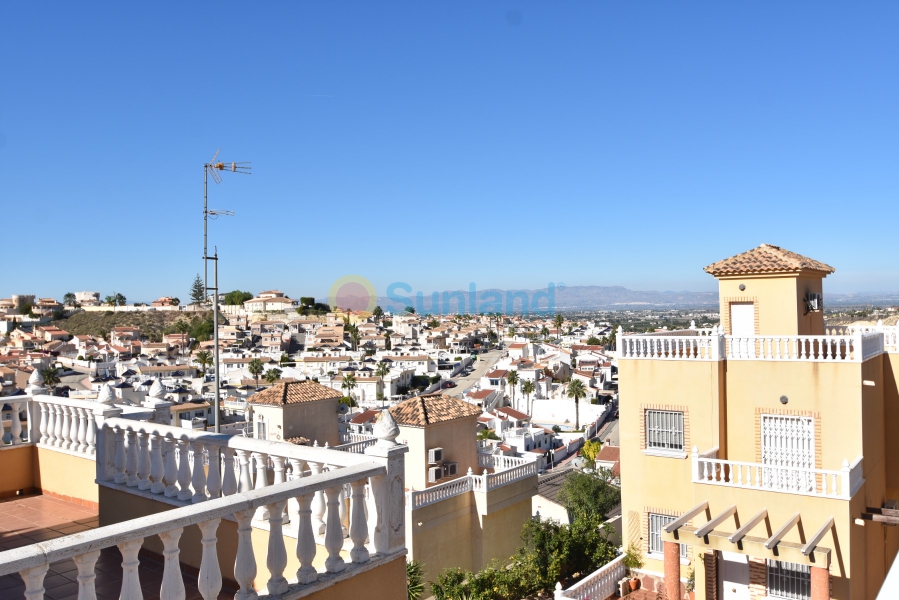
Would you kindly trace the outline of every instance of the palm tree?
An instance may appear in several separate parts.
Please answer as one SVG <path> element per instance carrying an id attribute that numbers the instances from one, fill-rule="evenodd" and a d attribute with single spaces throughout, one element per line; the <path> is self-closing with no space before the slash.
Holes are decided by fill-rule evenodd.
<path id="1" fill-rule="evenodd" d="M 575 403 L 576 417 L 575 429 L 580 430 L 579 419 L 579 401 L 587 396 L 587 391 L 583 382 L 579 379 L 573 379 L 568 383 L 567 396 L 570 398 L 574 399 Z"/>
<path id="2" fill-rule="evenodd" d="M 45 385 L 46 385 L 52 389 L 58 384 L 60 383 L 59 372 L 57 368 L 51 366 L 47 368 L 40 370 L 40 373 L 44 380 Z"/>
<path id="3" fill-rule="evenodd" d="M 533 381 L 529 380 L 526 380 L 522 383 L 521 390 L 526 396 L 526 405 L 527 413 L 531 415 L 530 398 L 531 394 L 535 391 L 535 386 Z"/>
<path id="4" fill-rule="evenodd" d="M 381 321 L 380 320 L 383 315 L 383 310 L 380 306 L 376 306 L 372 311 L 372 315 L 377 321 Z"/>
<path id="5" fill-rule="evenodd" d="M 560 342 L 561 334 L 561 329 L 564 322 L 564 317 L 560 314 L 556 314 L 554 320 L 554 324 L 557 331 L 557 338 Z"/>
<path id="6" fill-rule="evenodd" d="M 544 340 L 549 336 L 549 330 L 545 325 L 540 329 L 540 334 L 543 336 Z"/>
<path id="7" fill-rule="evenodd" d="M 383 380 L 389 373 L 390 369 L 386 362 L 380 362 L 377 367 L 375 371 L 375 375 Z"/>
<path id="8" fill-rule="evenodd" d="M 256 380 L 256 387 L 260 386 L 259 385 L 259 376 L 264 370 L 264 363 L 258 358 L 253 358 L 249 363 L 247 368 L 250 374 L 254 376 Z"/>
<path id="9" fill-rule="evenodd" d="M 514 337 L 517 331 L 515 326 L 510 326 L 508 329 L 508 334 L 510 338 L 514 338 Z"/>
<path id="10" fill-rule="evenodd" d="M 64 295 L 63 300 L 63 304 L 67 306 L 74 306 L 76 303 L 76 298 L 74 293 L 69 292 Z"/>
<path id="11" fill-rule="evenodd" d="M 357 383 L 354 374 L 349 374 L 344 376 L 341 384 L 341 388 L 347 390 L 346 396 L 352 397 L 352 390 L 357 387 Z"/>
<path id="12" fill-rule="evenodd" d="M 264 379 L 268 384 L 272 385 L 278 381 L 281 377 L 282 371 L 276 368 L 273 368 L 265 372 Z"/>
<path id="13" fill-rule="evenodd" d="M 212 364 L 212 357 L 210 351 L 203 350 L 198 352 L 195 358 L 196 362 L 200 365 L 203 370 L 204 376 L 206 372 L 206 366 Z"/>
<path id="14" fill-rule="evenodd" d="M 513 406 L 515 405 L 515 395 L 516 387 L 519 382 L 519 376 L 517 370 L 513 370 L 508 373 L 506 378 L 508 383 L 511 387 L 512 394 Z"/>
<path id="15" fill-rule="evenodd" d="M 355 352 L 358 348 L 359 341 L 361 340 L 361 336 L 357 328 L 353 326 L 349 333 L 352 343 L 352 347 Z"/>
<path id="16" fill-rule="evenodd" d="M 279 360 L 279 364 L 283 367 L 286 363 L 290 362 L 290 358 L 288 354 L 283 352 Z"/>

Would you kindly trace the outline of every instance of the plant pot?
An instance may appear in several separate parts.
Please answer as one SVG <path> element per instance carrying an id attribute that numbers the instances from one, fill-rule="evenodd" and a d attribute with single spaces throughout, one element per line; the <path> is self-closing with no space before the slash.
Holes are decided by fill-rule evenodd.
<path id="1" fill-rule="evenodd" d="M 633 578 L 628 581 L 628 583 L 631 591 L 635 591 L 639 586 L 639 579 L 635 578 Z"/>
<path id="2" fill-rule="evenodd" d="M 688 600 L 695 600 L 695 591 L 689 591 L 688 593 L 687 591 L 687 596 Z"/>

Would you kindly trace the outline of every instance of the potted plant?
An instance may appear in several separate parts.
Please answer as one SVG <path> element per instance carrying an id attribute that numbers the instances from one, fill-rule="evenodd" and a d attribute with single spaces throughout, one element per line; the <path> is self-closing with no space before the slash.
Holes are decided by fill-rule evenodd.
<path id="1" fill-rule="evenodd" d="M 630 543 L 621 562 L 628 571 L 629 579 L 629 585 L 632 592 L 637 589 L 639 582 L 636 574 L 636 570 L 642 568 L 644 564 L 643 560 L 642 553 L 635 543 Z"/>
<path id="2" fill-rule="evenodd" d="M 689 600 L 695 600 L 695 569 L 691 568 L 688 575 L 687 580 L 685 587 Z"/>

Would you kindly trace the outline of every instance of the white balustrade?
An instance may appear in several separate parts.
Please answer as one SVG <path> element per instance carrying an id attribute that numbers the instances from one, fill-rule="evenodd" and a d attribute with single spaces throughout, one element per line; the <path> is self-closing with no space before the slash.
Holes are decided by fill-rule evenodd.
<path id="1" fill-rule="evenodd" d="M 626 569 L 623 563 L 624 555 L 616 558 L 567 589 L 563 590 L 561 584 L 557 583 L 554 596 L 555 600 L 569 599 L 584 600 L 605 599 L 616 595 L 618 591 L 618 582 L 626 576 Z"/>
<path id="2" fill-rule="evenodd" d="M 846 460 L 840 470 L 813 469 L 795 466 L 787 466 L 720 459 L 714 458 L 699 454 L 698 449 L 694 447 L 692 456 L 693 462 L 693 471 L 692 482 L 698 483 L 823 497 L 849 499 L 863 482 L 860 456 L 851 466 Z"/>
<path id="3" fill-rule="evenodd" d="M 680 330 L 654 333 L 645 335 L 625 335 L 623 329 L 619 328 L 617 335 L 617 349 L 619 358 L 625 358 L 683 360 L 720 360 L 723 356 L 723 337 L 717 328 L 710 330 Z"/>
<path id="4" fill-rule="evenodd" d="M 86 400 L 45 395 L 4 397 L 5 402 L 12 408 L 9 432 L 12 446 L 32 441 L 45 448 L 59 450 L 94 460 L 96 453 L 97 430 L 107 418 L 121 415 L 121 409 Z M 30 415 L 26 427 L 19 415 L 24 412 Z"/>
<path id="5" fill-rule="evenodd" d="M 410 491 L 406 493 L 406 504 L 411 509 L 416 509 L 455 496 L 472 491 L 479 492 L 491 491 L 506 485 L 532 477 L 536 477 L 538 473 L 537 462 L 527 461 L 520 465 L 491 474 L 485 472 L 479 476 L 472 474 L 470 470 L 468 474 L 459 478 L 418 491 Z"/>
<path id="6" fill-rule="evenodd" d="M 333 467 L 314 475 L 295 477 L 257 489 L 185 504 L 163 512 L 0 553 L 0 576 L 18 572 L 25 583 L 25 597 L 34 600 L 43 599 L 45 578 L 49 564 L 72 558 L 78 569 L 79 599 L 95 599 L 95 568 L 100 549 L 117 546 L 122 556 L 122 586 L 120 597 L 129 600 L 142 597 L 138 556 L 146 538 L 157 536 L 162 540 L 164 565 L 159 597 L 169 599 L 183 599 L 186 592 L 179 561 L 184 528 L 198 526 L 202 551 L 196 586 L 204 600 L 216 599 L 222 590 L 222 572 L 218 561 L 217 532 L 222 519 L 234 518 L 238 525 L 234 577 L 240 587 L 235 597 L 245 600 L 292 594 L 303 595 L 304 586 L 316 585 L 320 575 L 312 565 L 322 548 L 316 545 L 312 525 L 311 500 L 318 491 L 327 493 L 326 533 L 324 538 L 325 570 L 336 574 L 374 560 L 383 565 L 404 551 L 404 511 L 387 509 L 390 501 L 403 502 L 395 492 L 403 487 L 403 446 L 373 448 L 383 456 L 371 454 L 359 457 L 336 451 L 293 446 L 286 451 L 298 454 L 292 460 L 306 462 L 314 455 Z M 268 571 L 267 594 L 256 592 L 257 562 L 252 543 L 252 518 L 258 509 L 267 505 L 270 516 L 268 546 L 264 564 Z M 292 499 L 297 499 L 297 543 L 295 551 L 300 567 L 292 584 L 284 574 L 289 560 L 281 523 L 286 503 Z M 161 445 L 169 431 L 163 426 L 117 419 L 105 429 L 111 434 L 127 434 L 133 448 L 139 448 L 135 428 L 146 427 L 139 432 Z M 344 543 L 338 508 L 342 492 L 348 485 L 351 489 L 349 523 L 352 542 L 349 565 L 340 555 Z M 365 489 L 370 482 L 379 482 L 372 487 L 378 519 L 368 520 L 365 509 Z M 225 448 L 234 441 L 226 436 L 209 436 L 189 443 Z M 173 437 L 164 458 L 168 460 L 176 454 Z M 202 450 L 194 445 L 194 465 L 202 462 Z M 189 455 L 183 445 L 181 458 Z M 167 474 L 178 473 L 169 465 Z M 335 461 L 349 462 L 337 468 Z M 103 485 L 116 486 L 109 479 Z M 141 493 L 153 493 L 153 487 Z M 384 485 L 385 479 L 395 483 Z"/>

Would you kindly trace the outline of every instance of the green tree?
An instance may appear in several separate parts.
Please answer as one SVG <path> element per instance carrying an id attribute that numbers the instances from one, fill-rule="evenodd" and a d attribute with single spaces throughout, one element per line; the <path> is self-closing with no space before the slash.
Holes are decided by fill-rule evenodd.
<path id="1" fill-rule="evenodd" d="M 407 600 L 420 600 L 424 589 L 423 565 L 419 562 L 414 560 L 406 562 L 407 591 Z"/>
<path id="2" fill-rule="evenodd" d="M 587 440 L 580 451 L 581 456 L 589 462 L 592 468 L 593 463 L 595 463 L 596 457 L 602 449 L 602 445 L 599 441 L 593 440 Z"/>
<path id="3" fill-rule="evenodd" d="M 557 313 L 554 318 L 554 324 L 557 331 L 557 338 L 560 342 L 561 336 L 562 326 L 564 322 L 564 319 L 562 315 Z"/>
<path id="4" fill-rule="evenodd" d="M 253 358 L 248 364 L 247 368 L 250 374 L 254 376 L 256 380 L 256 386 L 259 387 L 259 376 L 264 370 L 264 363 L 258 358 Z"/>
<path id="5" fill-rule="evenodd" d="M 567 393 L 567 397 L 574 399 L 575 403 L 576 417 L 575 429 L 580 430 L 579 415 L 579 401 L 588 395 L 586 388 L 582 380 L 578 379 L 573 379 L 568 383 Z"/>
<path id="6" fill-rule="evenodd" d="M 265 372 L 264 379 L 268 384 L 275 384 L 281 377 L 282 371 L 276 368 L 272 368 Z"/>
<path id="7" fill-rule="evenodd" d="M 196 362 L 200 365 L 203 370 L 203 374 L 205 375 L 207 366 L 212 364 L 213 360 L 212 355 L 209 351 L 205 350 L 201 350 L 196 354 L 195 358 Z"/>
<path id="8" fill-rule="evenodd" d="M 595 336 L 591 336 L 586 341 L 587 345 L 595 346 L 602 345 L 602 341 L 598 338 Z"/>
<path id="9" fill-rule="evenodd" d="M 175 297 L 173 297 L 171 301 L 173 306 L 179 306 L 181 301 L 180 300 L 179 298 Z"/>
<path id="10" fill-rule="evenodd" d="M 530 415 L 532 409 L 530 400 L 531 394 L 533 394 L 535 390 L 535 386 L 532 380 L 528 379 L 523 382 L 521 386 L 521 390 L 526 396 L 526 412 Z"/>
<path id="11" fill-rule="evenodd" d="M 301 306 L 308 307 L 312 307 L 315 303 L 315 298 L 313 297 L 302 297 L 301 296 L 300 301 Z"/>
<path id="12" fill-rule="evenodd" d="M 379 306 L 377 306 L 373 309 L 372 313 L 373 317 L 377 320 L 380 320 L 383 316 L 384 312 L 382 308 Z"/>
<path id="13" fill-rule="evenodd" d="M 540 333 L 544 340 L 548 338 L 550 331 L 545 325 L 541 328 Z"/>
<path id="14" fill-rule="evenodd" d="M 354 408 L 358 405 L 353 398 L 349 396 L 343 396 L 338 400 L 339 404 L 344 404 L 350 408 Z"/>
<path id="15" fill-rule="evenodd" d="M 428 320 L 427 326 L 431 329 L 435 329 L 439 326 L 439 322 L 436 318 L 432 318 L 429 322 Z"/>
<path id="16" fill-rule="evenodd" d="M 358 345 L 361 339 L 361 335 L 356 327 L 352 325 L 352 328 L 349 333 L 352 345 L 352 348 L 355 352 L 358 348 Z"/>
<path id="17" fill-rule="evenodd" d="M 385 341 L 385 348 L 386 350 L 390 350 L 391 348 L 390 333 L 385 331 L 384 335 Z"/>
<path id="18" fill-rule="evenodd" d="M 485 428 L 477 432 L 477 440 L 500 440 L 501 438 L 496 434 L 494 430 L 489 428 Z"/>
<path id="19" fill-rule="evenodd" d="M 57 368 L 51 366 L 40 370 L 40 373 L 44 380 L 45 385 L 52 389 L 53 388 L 60 383 L 59 372 Z"/>
<path id="20" fill-rule="evenodd" d="M 352 392 L 358 385 L 355 377 L 352 373 L 344 376 L 341 384 L 341 388 L 347 391 L 347 396 L 352 397 Z"/>
<path id="21" fill-rule="evenodd" d="M 63 304 L 67 306 L 74 306 L 76 303 L 76 298 L 74 293 L 69 292 L 64 295 L 63 300 Z"/>
<path id="22" fill-rule="evenodd" d="M 206 291 L 204 282 L 200 274 L 196 274 L 195 278 L 190 288 L 190 295 L 191 303 L 195 305 L 202 305 L 206 300 Z"/>
<path id="23" fill-rule="evenodd" d="M 252 299 L 253 295 L 249 292 L 238 290 L 234 290 L 227 293 L 224 298 L 224 304 L 233 306 L 242 305 L 246 301 Z"/>
<path id="24" fill-rule="evenodd" d="M 386 362 L 380 362 L 377 366 L 375 371 L 375 375 L 383 380 L 389 373 L 390 368 Z"/>
<path id="25" fill-rule="evenodd" d="M 415 308 L 411 306 L 407 306 L 404 308 L 404 312 L 410 314 L 415 314 Z"/>
<path id="26" fill-rule="evenodd" d="M 517 330 L 515 326 L 510 326 L 508 329 L 508 336 L 513 339 L 516 334 Z"/>
<path id="27" fill-rule="evenodd" d="M 282 366 L 286 365 L 288 363 L 292 361 L 287 353 L 282 353 L 282 354 L 279 360 L 279 364 Z"/>
<path id="28" fill-rule="evenodd" d="M 512 404 L 515 408 L 515 396 L 516 388 L 518 384 L 520 379 L 517 370 L 510 370 L 507 374 L 506 379 L 511 389 L 512 395 Z"/>

